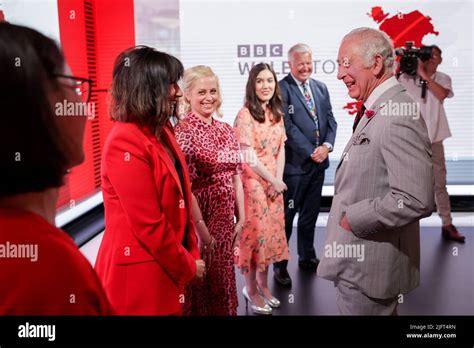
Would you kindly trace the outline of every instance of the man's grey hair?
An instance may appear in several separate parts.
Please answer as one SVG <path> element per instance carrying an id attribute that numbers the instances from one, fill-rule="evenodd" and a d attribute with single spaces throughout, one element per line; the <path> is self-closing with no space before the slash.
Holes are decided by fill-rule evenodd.
<path id="1" fill-rule="evenodd" d="M 384 65 L 387 70 L 393 71 L 394 67 L 394 50 L 392 42 L 388 35 L 382 31 L 366 27 L 362 27 L 353 30 L 343 37 L 342 43 L 343 42 L 349 39 L 358 39 L 358 44 L 355 49 L 356 53 L 363 59 L 365 67 L 369 67 L 373 65 L 375 60 L 375 55 L 380 55 L 384 61 Z"/>
<path id="2" fill-rule="evenodd" d="M 298 43 L 290 48 L 288 52 L 288 60 L 291 61 L 293 60 L 293 55 L 296 53 L 308 53 L 312 55 L 312 51 L 310 47 L 307 45 L 303 43 Z"/>

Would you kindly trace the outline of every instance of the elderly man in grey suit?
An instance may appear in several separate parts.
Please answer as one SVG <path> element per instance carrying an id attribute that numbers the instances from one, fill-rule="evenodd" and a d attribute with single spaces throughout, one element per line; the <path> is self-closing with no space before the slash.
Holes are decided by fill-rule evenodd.
<path id="1" fill-rule="evenodd" d="M 399 294 L 405 294 L 418 286 L 420 261 L 419 220 L 431 214 L 434 209 L 431 146 L 426 126 L 415 104 L 393 75 L 394 56 L 391 41 L 385 33 L 371 28 L 359 28 L 349 33 L 343 38 L 338 55 L 338 77 L 347 86 L 349 96 L 364 103 L 354 121 L 353 135 L 346 146 L 336 172 L 334 196 L 327 227 L 327 237 L 323 255 L 318 270 L 318 276 L 333 281 L 337 289 L 337 304 L 342 315 L 396 315 Z"/>

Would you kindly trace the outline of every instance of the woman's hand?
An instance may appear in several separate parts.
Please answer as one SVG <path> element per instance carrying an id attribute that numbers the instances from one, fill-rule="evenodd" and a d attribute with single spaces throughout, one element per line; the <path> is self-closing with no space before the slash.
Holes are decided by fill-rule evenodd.
<path id="1" fill-rule="evenodd" d="M 271 183 L 271 188 L 275 189 L 273 190 L 280 194 L 287 190 L 287 186 L 282 180 L 278 179 L 274 179 Z"/>
<path id="2" fill-rule="evenodd" d="M 206 266 L 204 260 L 200 259 L 199 260 L 195 260 L 196 264 L 196 273 L 195 278 L 199 280 L 202 280 L 204 276 L 206 271 L 205 270 Z"/>
<path id="3" fill-rule="evenodd" d="M 206 264 L 208 268 L 209 268 L 212 263 L 213 255 L 215 247 L 215 239 L 209 234 L 208 233 L 208 238 L 204 241 L 200 241 L 199 244 L 199 248 L 201 256 Z"/>
<path id="4" fill-rule="evenodd" d="M 276 198 L 279 194 L 272 185 L 268 185 L 266 192 L 267 195 L 271 200 L 275 200 Z"/>
<path id="5" fill-rule="evenodd" d="M 244 225 L 244 221 L 240 221 L 240 219 L 234 226 L 233 241 L 232 246 L 232 250 L 234 250 L 239 244 L 241 233 Z"/>
<path id="6" fill-rule="evenodd" d="M 199 238 L 199 244 L 198 244 L 201 257 L 203 258 L 207 266 L 210 266 L 212 259 L 213 243 L 213 239 L 204 220 L 201 219 L 197 222 L 196 227 Z"/>

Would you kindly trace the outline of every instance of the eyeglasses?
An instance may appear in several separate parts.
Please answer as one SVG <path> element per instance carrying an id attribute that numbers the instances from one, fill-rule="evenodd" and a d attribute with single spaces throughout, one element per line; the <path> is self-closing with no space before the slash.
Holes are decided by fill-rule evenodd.
<path id="1" fill-rule="evenodd" d="M 75 89 L 76 94 L 80 96 L 86 103 L 90 101 L 90 99 L 92 88 L 92 82 L 94 82 L 90 79 L 72 76 L 59 74 L 54 74 L 55 77 L 62 78 L 74 81 L 74 85 L 67 84 L 67 86 Z"/>

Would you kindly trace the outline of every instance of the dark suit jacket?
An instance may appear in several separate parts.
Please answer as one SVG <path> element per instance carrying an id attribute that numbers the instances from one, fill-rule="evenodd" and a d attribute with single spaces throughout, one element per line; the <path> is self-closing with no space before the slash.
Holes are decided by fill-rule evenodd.
<path id="1" fill-rule="evenodd" d="M 329 167 L 329 159 L 319 164 L 315 163 L 310 157 L 316 145 L 315 133 L 316 129 L 312 116 L 304 98 L 299 88 L 291 74 L 289 74 L 279 82 L 283 102 L 285 127 L 288 138 L 285 145 L 286 160 L 285 165 L 285 174 L 302 174 L 306 173 L 315 165 L 324 170 Z M 311 78 L 309 81 L 316 108 L 319 121 L 320 133 L 320 145 L 327 142 L 334 146 L 337 127 L 337 123 L 333 115 L 328 91 L 325 84 Z"/>

